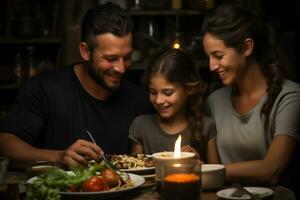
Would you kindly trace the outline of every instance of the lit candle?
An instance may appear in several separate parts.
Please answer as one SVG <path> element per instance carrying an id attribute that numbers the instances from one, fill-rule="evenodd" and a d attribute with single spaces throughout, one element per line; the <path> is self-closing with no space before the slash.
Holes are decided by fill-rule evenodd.
<path id="1" fill-rule="evenodd" d="M 183 164 L 188 160 L 192 159 L 195 155 L 194 153 L 190 152 L 181 152 L 181 136 L 179 135 L 175 143 L 174 150 L 174 152 L 160 152 L 152 154 L 155 165 L 155 171 L 156 175 L 155 178 L 158 190 L 160 189 L 161 182 L 164 176 L 165 171 L 163 169 L 164 166 L 170 164 L 174 164 L 178 167 L 182 168 L 181 164 Z"/>
<path id="2" fill-rule="evenodd" d="M 181 150 L 181 135 L 179 135 L 175 143 L 174 154 L 174 158 L 180 158 L 181 154 L 180 156 Z"/>

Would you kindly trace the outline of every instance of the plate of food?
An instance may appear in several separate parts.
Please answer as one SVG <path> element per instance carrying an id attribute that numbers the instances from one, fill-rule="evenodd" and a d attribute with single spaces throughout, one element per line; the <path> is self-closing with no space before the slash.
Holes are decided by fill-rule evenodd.
<path id="1" fill-rule="evenodd" d="M 151 156 L 143 154 L 122 154 L 120 155 L 110 155 L 108 159 L 111 164 L 121 171 L 126 172 L 143 175 L 146 174 L 154 174 L 155 169 L 153 160 Z"/>
<path id="2" fill-rule="evenodd" d="M 236 188 L 228 188 L 219 191 L 216 193 L 218 197 L 225 199 L 229 199 L 244 200 L 248 200 L 252 198 L 247 194 L 243 192 Z M 274 192 L 271 189 L 263 187 L 243 187 L 247 190 L 258 197 L 262 199 L 263 198 L 273 195 Z"/>
<path id="3" fill-rule="evenodd" d="M 117 172 L 105 164 L 101 163 L 89 167 L 86 169 L 82 169 L 71 171 L 65 171 L 59 168 L 51 170 L 44 174 L 28 179 L 26 184 L 27 188 L 26 193 L 26 199 L 47 199 L 51 194 L 51 199 L 59 199 L 63 196 L 63 199 L 81 199 L 87 197 L 88 199 L 111 198 L 119 195 L 127 191 L 132 190 L 144 184 L 145 180 L 142 176 L 134 174 L 122 172 Z"/>

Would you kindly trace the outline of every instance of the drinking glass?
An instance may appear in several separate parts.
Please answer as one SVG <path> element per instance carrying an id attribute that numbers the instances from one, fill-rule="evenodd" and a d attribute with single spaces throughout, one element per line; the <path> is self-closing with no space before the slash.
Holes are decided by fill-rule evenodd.
<path id="1" fill-rule="evenodd" d="M 4 185 L 5 181 L 5 176 L 8 166 L 9 162 L 8 158 L 4 157 L 0 157 L 0 185 Z"/>
<path id="2" fill-rule="evenodd" d="M 163 178 L 162 185 L 161 196 L 163 200 L 187 200 L 185 199 L 194 200 L 201 200 L 201 161 L 196 159 L 188 160 L 184 162 L 173 163 L 167 164 L 163 166 Z"/>
<path id="3" fill-rule="evenodd" d="M 9 162 L 8 158 L 4 157 L 0 157 L 0 199 L 4 199 L 6 194 L 7 187 L 6 186 L 5 177 L 7 170 Z"/>
<path id="4" fill-rule="evenodd" d="M 44 173 L 51 169 L 58 167 L 58 164 L 54 162 L 50 161 L 36 161 L 29 163 L 26 167 L 26 175 L 27 179 L 28 179 L 35 176 L 39 176 L 39 175 Z"/>

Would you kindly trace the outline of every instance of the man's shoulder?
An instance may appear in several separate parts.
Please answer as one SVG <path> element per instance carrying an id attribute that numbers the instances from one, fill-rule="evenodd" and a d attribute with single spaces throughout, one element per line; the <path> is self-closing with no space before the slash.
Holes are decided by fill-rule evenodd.
<path id="1" fill-rule="evenodd" d="M 127 80 L 123 80 L 119 91 L 120 93 L 129 98 L 133 98 L 130 100 L 140 99 L 138 100 L 144 99 L 148 99 L 148 95 L 146 91 L 142 87 L 138 86 Z"/>
<path id="2" fill-rule="evenodd" d="M 133 83 L 128 80 L 124 79 L 122 82 L 122 89 L 124 89 L 128 91 L 137 92 L 145 93 L 145 89 L 144 91 L 143 88 Z"/>
<path id="3" fill-rule="evenodd" d="M 64 66 L 59 68 L 58 68 L 45 72 L 44 72 L 37 76 L 36 77 L 37 80 L 45 82 L 54 82 L 54 83 L 60 80 L 63 81 L 67 80 L 65 79 L 72 76 L 73 70 L 73 66 Z"/>
<path id="4" fill-rule="evenodd" d="M 72 76 L 72 67 L 68 66 L 60 68 L 59 68 L 44 72 L 26 81 L 22 87 L 21 93 L 25 93 L 36 92 L 40 91 L 47 92 L 55 93 L 61 90 L 62 91 L 66 91 L 66 90 L 70 85 L 72 81 L 70 81 Z"/>
<path id="5" fill-rule="evenodd" d="M 27 85 L 27 87 L 36 86 L 41 87 L 45 89 L 46 88 L 56 87 L 57 88 L 63 88 L 68 85 L 71 84 L 72 80 L 73 67 L 71 66 L 66 66 L 62 67 L 47 71 L 40 74 L 28 80 L 25 85 Z"/>

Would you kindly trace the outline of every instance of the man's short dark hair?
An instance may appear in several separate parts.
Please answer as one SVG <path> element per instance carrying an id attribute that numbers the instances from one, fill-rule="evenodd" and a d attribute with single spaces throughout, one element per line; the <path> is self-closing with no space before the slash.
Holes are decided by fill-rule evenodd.
<path id="1" fill-rule="evenodd" d="M 133 23 L 126 10 L 125 10 L 118 5 L 108 2 L 100 5 L 99 4 L 89 9 L 85 15 L 83 19 L 82 25 L 81 40 L 82 42 L 86 42 L 90 49 L 95 47 L 94 39 L 96 35 L 107 33 L 110 33 L 116 36 L 124 36 L 133 31 Z"/>

